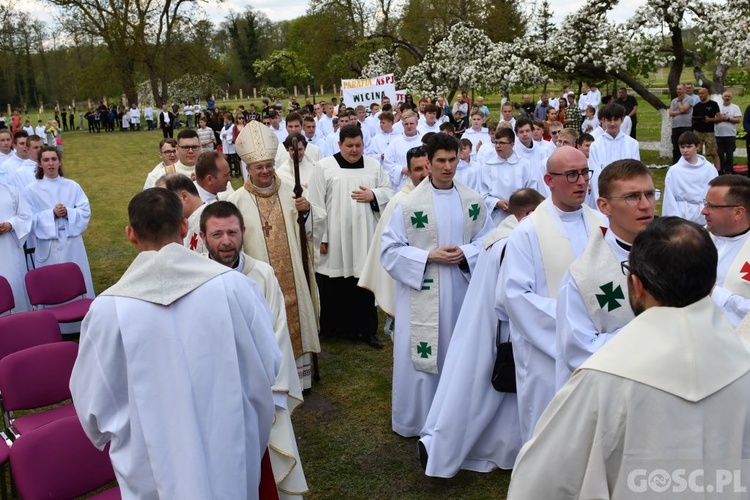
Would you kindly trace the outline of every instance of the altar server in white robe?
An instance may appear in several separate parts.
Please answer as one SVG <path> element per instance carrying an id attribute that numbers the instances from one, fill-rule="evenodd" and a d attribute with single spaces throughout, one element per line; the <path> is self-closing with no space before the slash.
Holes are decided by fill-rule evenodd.
<path id="1" fill-rule="evenodd" d="M 698 225 L 676 217 L 658 218 L 636 237 L 629 257 L 628 293 L 636 318 L 582 365 L 552 401 L 536 427 L 533 439 L 522 448 L 515 465 L 508 494 L 510 500 L 568 498 L 656 498 L 660 497 L 741 498 L 745 489 L 740 472 L 750 455 L 750 345 L 737 335 L 722 310 L 708 297 L 716 280 L 717 253 L 707 232 Z"/>
<path id="2" fill-rule="evenodd" d="M 7 278 L 13 293 L 16 312 L 22 312 L 31 310 L 25 287 L 24 278 L 26 271 L 25 255 L 23 246 L 32 229 L 32 212 L 27 202 L 16 188 L 8 184 L 0 183 L 0 256 L 0 276 Z"/>
<path id="3" fill-rule="evenodd" d="M 382 166 L 389 176 L 391 181 L 391 187 L 395 192 L 399 191 L 407 179 L 406 154 L 408 150 L 421 145 L 421 135 L 417 129 L 418 119 L 418 115 L 411 110 L 407 110 L 402 115 L 400 123 L 403 125 L 403 135 L 391 141 L 384 154 L 384 158 L 382 162 Z"/>
<path id="4" fill-rule="evenodd" d="M 412 192 L 429 174 L 426 150 L 422 147 L 412 148 L 407 154 L 407 162 L 409 173 L 409 179 L 404 185 L 401 190 L 392 197 L 382 213 L 375 230 L 372 242 L 368 251 L 363 271 L 358 282 L 358 286 L 370 290 L 374 295 L 378 305 L 390 318 L 395 317 L 396 297 L 396 282 L 383 267 L 380 261 L 382 235 L 389 222 L 393 212 L 403 198 Z"/>
<path id="5" fill-rule="evenodd" d="M 159 143 L 159 155 L 162 161 L 153 168 L 148 174 L 144 183 L 143 190 L 150 188 L 155 186 L 157 180 L 168 173 L 175 173 L 177 169 L 175 165 L 178 159 L 177 141 L 172 138 L 163 138 Z M 189 173 L 180 172 L 189 176 Z"/>
<path id="6" fill-rule="evenodd" d="M 325 219 L 314 227 L 315 241 L 319 242 L 320 258 L 316 273 L 321 303 L 321 333 L 328 335 L 339 333 L 361 340 L 374 348 L 383 348 L 382 343 L 376 336 L 378 320 L 374 297 L 370 291 L 357 286 L 377 223 L 377 216 L 383 211 L 394 194 L 387 175 L 376 160 L 365 156 L 361 129 L 356 125 L 348 125 L 340 129 L 340 152 L 317 163 L 309 189 L 310 203 L 314 206 L 323 207 Z"/>
<path id="7" fill-rule="evenodd" d="M 698 154 L 700 140 L 694 132 L 685 132 L 678 139 L 681 157 L 677 163 L 668 169 L 665 179 L 665 188 L 662 210 L 662 216 L 678 216 L 702 225 L 706 223 L 705 218 L 702 213 L 703 203 L 711 180 L 718 176 L 718 172 L 712 163 L 707 161 L 703 156 Z"/>
<path id="8" fill-rule="evenodd" d="M 481 173 L 483 164 L 478 160 L 472 160 L 472 155 L 473 147 L 471 142 L 467 139 L 460 139 L 459 159 L 454 180 L 463 184 L 481 194 L 482 190 L 481 185 Z M 492 148 L 492 154 L 495 155 L 494 148 L 494 144 L 491 144 Z"/>
<path id="9" fill-rule="evenodd" d="M 531 170 L 527 161 L 522 159 L 514 152 L 515 134 L 510 128 L 500 127 L 495 131 L 495 153 L 489 157 L 481 168 L 481 192 L 483 196 L 489 213 L 495 226 L 499 224 L 509 215 L 508 206 L 508 201 L 512 193 L 522 188 L 535 188 L 536 184 L 531 175 Z"/>
<path id="10" fill-rule="evenodd" d="M 36 174 L 37 180 L 25 188 L 24 195 L 33 213 L 32 233 L 36 240 L 36 250 L 34 254 L 35 266 L 40 267 L 65 262 L 74 262 L 81 269 L 86 285 L 86 297 L 94 298 L 94 291 L 90 268 L 82 234 L 87 228 L 91 215 L 89 201 L 79 184 L 63 177 L 61 155 L 55 146 L 44 146 L 40 153 L 40 167 Z"/>
<path id="11" fill-rule="evenodd" d="M 724 309 L 733 325 L 737 326 L 750 311 L 750 256 L 750 179 L 740 175 L 722 175 L 711 180 L 702 212 L 706 219 L 706 228 L 712 234 L 718 253 L 717 281 L 711 295 L 715 302 Z"/>
<path id="12" fill-rule="evenodd" d="M 601 123 L 605 132 L 593 142 L 589 152 L 589 166 L 592 170 L 593 174 L 591 182 L 591 208 L 598 209 L 596 203 L 599 196 L 598 189 L 598 176 L 606 166 L 617 160 L 624 159 L 633 159 L 640 160 L 639 143 L 621 130 L 624 114 L 624 108 L 618 104 L 612 103 L 603 107 L 600 113 L 602 119 Z"/>
<path id="13" fill-rule="evenodd" d="M 392 111 L 384 111 L 378 116 L 379 126 L 376 132 L 372 137 L 370 141 L 369 147 L 366 151 L 366 155 L 371 157 L 382 163 L 385 157 L 385 153 L 390 144 L 401 135 L 394 132 L 393 127 L 394 117 Z"/>
<path id="14" fill-rule="evenodd" d="M 608 218 L 608 227 L 600 227 L 601 231 L 594 231 L 583 253 L 570 267 L 562 281 L 557 303 L 557 330 L 556 389 L 562 387 L 574 370 L 618 333 L 634 316 L 626 297 L 627 285 L 621 263 L 628 260 L 629 250 L 637 234 L 653 221 L 657 194 L 648 168 L 637 160 L 618 160 L 606 167 L 599 177 L 599 211 Z"/>
<path id="15" fill-rule="evenodd" d="M 299 498 L 308 490 L 298 451 L 290 414 L 303 402 L 303 397 L 288 328 L 283 294 L 271 266 L 242 252 L 242 240 L 245 228 L 242 215 L 234 204 L 221 200 L 207 207 L 200 216 L 201 237 L 204 241 L 210 259 L 236 270 L 249 277 L 259 287 L 267 301 L 272 314 L 274 331 L 278 347 L 281 353 L 281 364 L 272 389 L 275 406 L 274 420 L 269 441 L 270 458 L 279 496 L 284 499 Z"/>
<path id="16" fill-rule="evenodd" d="M 128 207 L 130 223 L 125 233 L 140 253 L 119 281 L 95 300 L 85 319 L 78 354 L 70 382 L 73 403 L 87 436 L 101 450 L 110 442 L 109 453 L 123 498 L 258 498 L 261 459 L 266 450 L 274 414 L 273 385 L 281 362 L 268 306 L 258 287 L 244 276 L 184 248 L 181 243 L 187 229 L 178 197 L 165 189 L 152 188 L 136 195 Z"/>
<path id="17" fill-rule="evenodd" d="M 280 140 L 275 160 L 276 165 L 281 166 L 289 159 L 287 139 L 297 134 L 302 134 L 303 128 L 303 117 L 297 112 L 292 112 L 287 117 L 285 123 L 287 135 L 283 140 Z M 314 144 L 306 142 L 306 155 L 308 160 L 313 164 L 320 160 L 323 156 L 322 150 Z"/>
<path id="18" fill-rule="evenodd" d="M 533 141 L 533 123 L 531 119 L 521 117 L 516 122 L 515 131 L 516 139 L 514 147 L 514 152 L 522 159 L 527 161 L 530 169 L 530 176 L 535 183 L 537 191 L 547 198 L 550 196 L 549 188 L 544 181 L 546 174 L 546 162 L 549 154 Z"/>
<path id="19" fill-rule="evenodd" d="M 452 334 L 482 242 L 493 227 L 481 195 L 453 180 L 458 159 L 459 140 L 445 134 L 435 134 L 426 144 L 431 181 L 421 183 L 395 210 L 383 234 L 381 260 L 382 265 L 396 281 L 396 302 L 392 404 L 392 430 L 404 437 L 418 436 L 426 420 L 440 377 Z"/>
<path id="20" fill-rule="evenodd" d="M 36 180 L 35 176 L 39 162 L 39 155 L 40 151 L 43 146 L 43 140 L 40 136 L 34 135 L 30 135 L 27 139 L 27 157 L 16 169 L 10 178 L 10 182 L 22 193 L 28 185 Z"/>
<path id="21" fill-rule="evenodd" d="M 523 441 L 528 440 L 536 422 L 555 393 L 556 319 L 556 306 L 559 288 L 563 277 L 569 266 L 583 251 L 591 233 L 598 230 L 603 221 L 599 214 L 583 204 L 591 174 L 584 154 L 573 148 L 565 146 L 556 150 L 547 161 L 548 172 L 544 179 L 551 192 L 551 197 L 541 204 L 533 214 L 522 222 L 509 239 L 496 294 L 496 306 L 500 313 L 510 318 L 510 332 L 516 369 L 520 423 Z"/>
<path id="22" fill-rule="evenodd" d="M 420 434 L 420 457 L 427 476 L 440 477 L 453 477 L 460 469 L 487 472 L 497 468 L 511 469 L 522 443 L 518 418 L 517 394 L 496 391 L 491 382 L 497 350 L 498 318 L 494 310 L 495 290 L 507 238 L 521 219 L 531 213 L 544 198 L 533 189 L 522 189 L 510 196 L 509 204 L 510 215 L 484 239 L 480 254 L 453 332 L 439 384 L 425 424 Z M 501 342 L 508 342 L 508 317 L 500 318 Z"/>

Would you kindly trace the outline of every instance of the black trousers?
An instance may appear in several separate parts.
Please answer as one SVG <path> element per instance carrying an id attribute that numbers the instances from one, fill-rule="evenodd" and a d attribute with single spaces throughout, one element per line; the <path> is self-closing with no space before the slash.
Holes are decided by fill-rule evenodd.
<path id="1" fill-rule="evenodd" d="M 173 138 L 173 127 L 170 123 L 170 125 L 163 124 L 165 125 L 162 127 L 163 137 L 164 138 Z"/>
<path id="2" fill-rule="evenodd" d="M 354 277 L 340 278 L 332 278 L 316 272 L 316 279 L 318 286 L 320 298 L 320 319 L 321 335 L 335 335 L 367 338 L 376 335 L 378 321 L 373 292 L 357 286 L 358 278 Z"/>
<path id="3" fill-rule="evenodd" d="M 721 137 L 717 136 L 716 139 L 718 152 L 722 173 L 726 173 L 730 174 L 733 173 L 734 161 L 733 154 L 736 148 L 736 136 L 731 136 Z"/>

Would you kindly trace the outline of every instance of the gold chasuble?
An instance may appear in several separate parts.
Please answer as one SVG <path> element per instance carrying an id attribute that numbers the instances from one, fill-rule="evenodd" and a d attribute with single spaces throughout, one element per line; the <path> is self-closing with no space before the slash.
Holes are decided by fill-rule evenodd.
<path id="1" fill-rule="evenodd" d="M 249 192 L 257 207 L 259 221 L 245 221 L 248 227 L 254 226 L 256 222 L 262 231 L 267 251 L 268 261 L 275 273 L 284 297 L 289 331 L 295 359 L 304 353 L 302 340 L 296 283 L 287 230 L 293 230 L 297 228 L 287 228 L 278 192 L 281 184 L 277 176 L 269 189 L 259 189 L 248 180 L 243 187 Z"/>

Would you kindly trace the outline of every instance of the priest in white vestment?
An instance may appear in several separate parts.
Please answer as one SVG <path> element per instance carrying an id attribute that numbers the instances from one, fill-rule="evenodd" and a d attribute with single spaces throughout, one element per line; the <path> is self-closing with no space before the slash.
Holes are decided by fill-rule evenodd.
<path id="1" fill-rule="evenodd" d="M 717 281 L 711 295 L 715 302 L 724 310 L 732 324 L 736 327 L 750 312 L 750 258 L 750 179 L 741 175 L 722 175 L 711 180 L 702 212 L 706 219 L 706 229 L 711 233 L 718 252 Z"/>
<path id="2" fill-rule="evenodd" d="M 428 477 L 453 477 L 460 469 L 487 472 L 497 468 L 511 469 L 522 443 L 518 417 L 517 397 L 515 393 L 497 392 L 491 382 L 499 342 L 509 342 L 508 317 L 502 317 L 499 322 L 494 308 L 495 290 L 507 238 L 521 219 L 531 213 L 544 198 L 533 189 L 522 189 L 510 196 L 510 215 L 484 239 L 480 254 L 453 332 L 439 384 L 424 426 L 420 433 L 420 457 Z"/>
<path id="3" fill-rule="evenodd" d="M 208 204 L 212 203 L 218 200 L 224 200 L 233 192 L 227 190 L 227 186 L 231 186 L 231 174 L 230 165 L 222 153 L 212 150 L 203 153 L 199 156 L 195 168 L 195 178 L 194 183 L 202 200 Z"/>
<path id="4" fill-rule="evenodd" d="M 515 135 L 510 128 L 500 127 L 495 133 L 495 153 L 488 157 L 485 163 L 481 168 L 481 192 L 483 196 L 489 213 L 495 226 L 499 225 L 509 214 L 508 207 L 508 201 L 511 195 L 520 188 L 536 188 L 536 180 L 531 177 L 531 170 L 527 161 L 520 158 L 514 151 Z"/>
<path id="5" fill-rule="evenodd" d="M 720 308 L 708 296 L 716 280 L 717 253 L 706 231 L 698 225 L 675 217 L 657 219 L 636 237 L 629 259 L 628 294 L 636 318 L 582 365 L 552 401 L 537 424 L 532 440 L 524 446 L 515 464 L 508 499 L 609 498 L 743 498 L 746 487 L 739 475 L 750 455 L 750 344 L 738 336 Z"/>
<path id="6" fill-rule="evenodd" d="M 340 152 L 317 163 L 309 189 L 310 201 L 314 206 L 324 207 L 325 220 L 314 228 L 315 239 L 320 249 L 320 260 L 316 273 L 321 299 L 321 333 L 325 335 L 340 335 L 359 339 L 374 348 L 383 348 L 382 344 L 376 335 L 378 320 L 374 297 L 370 291 L 357 286 L 379 217 L 393 195 L 388 176 L 377 161 L 365 156 L 361 129 L 356 125 L 349 125 L 340 129 Z"/>
<path id="7" fill-rule="evenodd" d="M 300 498 L 308 490 L 298 451 L 290 414 L 303 402 L 302 390 L 298 375 L 287 323 L 286 311 L 283 294 L 271 266 L 242 252 L 242 240 L 245 229 L 243 218 L 237 207 L 229 202 L 221 201 L 206 207 L 201 217 L 201 236 L 207 249 L 209 258 L 246 275 L 259 287 L 267 301 L 272 314 L 275 337 L 281 354 L 281 363 L 273 388 L 275 414 L 269 442 L 270 460 L 280 499 Z"/>
<path id="8" fill-rule="evenodd" d="M 392 403 L 392 430 L 403 437 L 418 436 L 426 420 L 440 377 L 455 325 L 483 240 L 493 227 L 482 198 L 478 193 L 453 181 L 458 160 L 459 142 L 446 134 L 437 134 L 430 139 L 426 146 L 429 164 L 430 182 L 423 182 L 397 206 L 382 236 L 381 264 L 396 281 L 396 298 Z"/>
<path id="9" fill-rule="evenodd" d="M 598 209 L 596 200 L 599 196 L 598 191 L 598 177 L 604 168 L 616 160 L 627 159 L 633 159 L 640 160 L 639 143 L 621 130 L 624 114 L 624 108 L 618 104 L 605 105 L 601 112 L 602 119 L 601 123 L 605 132 L 593 142 L 589 152 L 589 166 L 593 173 L 591 184 L 591 208 Z"/>
<path id="10" fill-rule="evenodd" d="M 409 179 L 404 185 L 401 190 L 392 197 L 382 214 L 377 224 L 365 262 L 363 271 L 358 282 L 358 286 L 370 290 L 374 295 L 378 306 L 390 317 L 395 317 L 396 282 L 383 267 L 380 261 L 382 235 L 395 209 L 404 197 L 411 193 L 428 175 L 428 167 L 427 154 L 424 149 L 417 149 L 407 154 L 407 165 L 409 173 Z"/>
<path id="11" fill-rule="evenodd" d="M 713 163 L 707 161 L 703 156 L 698 154 L 698 148 L 700 141 L 696 134 L 692 132 L 684 132 L 678 140 L 681 157 L 676 164 L 670 167 L 665 178 L 664 200 L 662 206 L 662 216 L 678 216 L 702 225 L 707 223 L 702 212 L 704 199 L 709 188 L 709 183 L 719 175 Z"/>
<path id="12" fill-rule="evenodd" d="M 36 268 L 64 262 L 72 262 L 78 265 L 83 275 L 86 286 L 86 297 L 94 298 L 94 290 L 89 263 L 82 235 L 87 228 L 91 215 L 89 201 L 79 184 L 63 176 L 60 154 L 54 146 L 45 146 L 40 154 L 40 169 L 37 174 L 37 180 L 26 188 L 23 194 L 32 211 L 33 217 L 32 234 L 36 240 L 36 250 L 34 254 Z M 77 323 L 63 325 L 63 333 L 77 331 Z"/>
<path id="13" fill-rule="evenodd" d="M 242 214 L 248 230 L 243 235 L 243 250 L 254 259 L 271 264 L 281 287 L 284 297 L 289 330 L 301 385 L 304 390 L 312 387 L 312 354 L 320 352 L 318 333 L 318 295 L 315 281 L 313 277 L 314 254 L 309 243 L 304 258 L 301 249 L 301 237 L 311 239 L 313 229 L 322 223 L 324 209 L 310 204 L 304 196 L 295 198 L 292 190 L 293 186 L 281 181 L 275 173 L 275 157 L 278 147 L 277 138 L 269 128 L 257 121 L 252 121 L 243 128 L 234 145 L 239 155 L 247 165 L 248 179 L 243 187 L 231 195 L 228 200 L 236 205 Z M 300 235 L 298 217 L 301 212 L 305 220 L 305 235 Z"/>
<path id="14" fill-rule="evenodd" d="M 621 263 L 628 260 L 629 251 L 637 234 L 653 221 L 657 196 L 649 169 L 638 160 L 619 160 L 609 165 L 599 177 L 599 211 L 608 218 L 608 227 L 600 227 L 601 231 L 594 231 L 583 253 L 570 267 L 562 281 L 557 303 L 556 389 L 562 387 L 573 372 L 595 352 L 614 337 L 634 316 L 626 295 L 627 285 Z"/>
<path id="15" fill-rule="evenodd" d="M 515 131 L 516 139 L 514 147 L 514 152 L 522 159 L 527 161 L 530 169 L 530 176 L 536 184 L 535 189 L 546 197 L 550 196 L 549 189 L 544 180 L 546 173 L 546 163 L 548 155 L 533 139 L 533 123 L 530 119 L 521 117 L 516 122 Z"/>
<path id="16" fill-rule="evenodd" d="M 385 151 L 382 166 L 390 178 L 393 191 L 398 192 L 407 180 L 406 154 L 412 148 L 421 146 L 421 135 L 417 129 L 418 119 L 418 115 L 412 111 L 408 110 L 402 114 L 401 122 L 403 125 L 403 135 L 391 141 L 388 147 Z"/>
<path id="17" fill-rule="evenodd" d="M 153 168 L 148 174 L 144 183 L 143 190 L 150 188 L 155 186 L 158 179 L 169 173 L 177 173 L 176 164 L 178 157 L 177 141 L 172 138 L 163 138 L 159 144 L 159 154 L 162 161 Z M 186 169 L 186 171 L 180 172 L 184 175 L 190 176 L 190 172 Z"/>
<path id="18" fill-rule="evenodd" d="M 556 319 L 556 305 L 559 288 L 563 277 L 571 263 L 582 253 L 592 232 L 598 230 L 603 221 L 599 214 L 583 205 L 589 182 L 590 174 L 584 154 L 573 148 L 566 146 L 556 149 L 547 162 L 548 172 L 544 179 L 552 196 L 541 204 L 534 213 L 522 222 L 510 237 L 496 292 L 496 305 L 500 314 L 509 316 L 511 338 L 515 363 L 520 422 L 523 442 L 528 440 L 536 422 L 555 393 Z"/>
<path id="19" fill-rule="evenodd" d="M 8 184 L 0 183 L 0 256 L 0 275 L 7 279 L 12 289 L 15 305 L 15 312 L 25 312 L 31 309 L 25 286 L 24 278 L 26 271 L 24 244 L 32 228 L 32 212 L 27 202 L 16 188 Z"/>
<path id="20" fill-rule="evenodd" d="M 88 437 L 100 451 L 109 443 L 109 453 L 123 498 L 258 498 L 261 460 L 267 448 L 274 412 L 272 388 L 281 363 L 269 308 L 258 287 L 246 277 L 184 248 L 180 243 L 187 230 L 178 197 L 167 190 L 154 188 L 135 195 L 128 208 L 130 223 L 125 234 L 140 252 L 120 280 L 96 299 L 84 321 L 78 355 L 69 384 L 77 415 Z"/>

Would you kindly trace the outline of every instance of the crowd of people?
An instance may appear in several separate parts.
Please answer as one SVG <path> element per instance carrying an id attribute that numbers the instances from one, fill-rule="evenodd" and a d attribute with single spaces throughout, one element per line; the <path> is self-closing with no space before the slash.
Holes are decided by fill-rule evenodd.
<path id="1" fill-rule="evenodd" d="M 722 94 L 723 106 L 707 104 L 703 88 L 695 105 L 682 89 L 670 107 L 679 155 L 666 176 L 662 217 L 655 214 L 660 194 L 640 156 L 636 133 L 638 102 L 624 89 L 603 98 L 594 84 L 577 97 L 566 88 L 515 104 L 505 101 L 494 116 L 480 96 L 474 104 L 464 92 L 450 105 L 444 98 L 350 107 L 332 102 L 273 104 L 194 112 L 174 138 L 180 119 L 165 104 L 157 115 L 144 113 L 149 128 L 161 128 L 160 159 L 128 206 L 127 238 L 140 253 L 118 283 L 99 296 L 82 326 L 80 352 L 71 383 L 74 404 L 87 434 L 99 448 L 111 441 L 110 455 L 122 490 L 134 495 L 210 496 L 251 497 L 269 476 L 279 497 L 302 495 L 308 490 L 290 416 L 313 385 L 321 338 L 347 338 L 381 349 L 377 307 L 387 315 L 383 332 L 393 340 L 392 430 L 401 436 L 418 438 L 417 454 L 427 476 L 452 477 L 460 470 L 514 469 L 510 498 L 606 497 L 629 486 L 625 476 L 648 460 L 747 460 L 746 415 L 750 409 L 750 316 L 750 178 L 733 174 L 733 140 L 741 115 L 729 92 Z M 29 266 L 73 260 L 92 282 L 81 236 L 92 214 L 81 186 L 63 176 L 61 153 L 33 133 L 0 131 L 0 246 L 8 257 L 0 265 L 24 311 L 23 275 Z M 164 436 L 164 408 L 180 419 Z M 230 178 L 242 175 L 245 184 L 235 192 Z"/>

